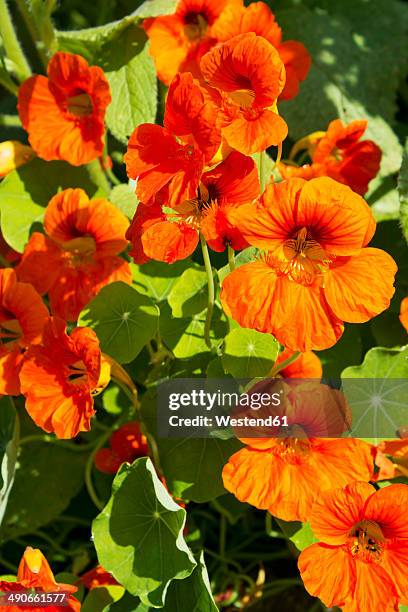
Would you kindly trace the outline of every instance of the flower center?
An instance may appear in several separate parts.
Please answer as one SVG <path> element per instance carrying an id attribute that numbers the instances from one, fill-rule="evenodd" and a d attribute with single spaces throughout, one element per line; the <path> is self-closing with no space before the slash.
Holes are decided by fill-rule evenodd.
<path id="1" fill-rule="evenodd" d="M 368 561 L 369 560 L 378 559 L 382 551 L 382 544 L 385 539 L 379 525 L 373 521 L 363 520 L 354 526 L 350 534 L 349 543 L 349 550 L 353 556 L 358 556 L 360 559 Z"/>
<path id="2" fill-rule="evenodd" d="M 72 384 L 76 385 L 81 384 L 87 381 L 87 373 L 86 366 L 81 359 L 73 364 L 69 365 L 68 370 L 67 381 Z"/>
<path id="3" fill-rule="evenodd" d="M 279 441 L 277 447 L 277 453 L 282 459 L 288 463 L 294 464 L 299 462 L 299 460 L 303 459 L 309 454 L 310 448 L 310 442 L 302 427 L 297 425 L 293 425 L 290 432 L 293 437 L 286 437 Z M 287 436 L 287 429 L 285 427 L 286 435 Z"/>
<path id="4" fill-rule="evenodd" d="M 285 241 L 282 248 L 283 261 L 280 266 L 281 271 L 289 276 L 293 280 L 305 284 L 311 284 L 316 276 L 321 275 L 323 271 L 327 267 L 331 260 L 320 244 L 311 237 L 306 227 L 304 227 L 298 231 L 294 237 Z"/>
<path id="5" fill-rule="evenodd" d="M 229 93 L 229 98 L 236 104 L 241 107 L 246 109 L 250 108 L 253 104 L 255 99 L 255 92 L 249 88 L 239 89 L 233 92 Z"/>
<path id="6" fill-rule="evenodd" d="M 195 42 L 205 37 L 208 27 L 208 22 L 205 15 L 201 13 L 196 13 L 192 12 L 187 14 L 184 18 L 184 33 L 187 39 L 192 42 Z"/>
<path id="7" fill-rule="evenodd" d="M 69 112 L 77 117 L 82 117 L 87 116 L 92 114 L 93 110 L 93 105 L 91 97 L 85 92 L 82 92 L 78 94 L 67 98 L 67 108 Z"/>
<path id="8" fill-rule="evenodd" d="M 3 344 L 14 342 L 18 340 L 23 334 L 19 321 L 11 317 L 15 316 L 11 314 L 10 319 L 0 322 L 0 338 Z"/>
<path id="9" fill-rule="evenodd" d="M 63 243 L 62 247 L 67 253 L 71 262 L 75 265 L 80 265 L 92 261 L 94 255 L 96 251 L 96 244 L 94 239 L 89 236 L 82 236 Z"/>

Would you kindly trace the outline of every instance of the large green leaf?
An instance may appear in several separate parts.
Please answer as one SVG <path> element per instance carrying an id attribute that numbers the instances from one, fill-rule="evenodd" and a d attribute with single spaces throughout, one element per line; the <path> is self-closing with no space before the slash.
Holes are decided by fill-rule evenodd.
<path id="1" fill-rule="evenodd" d="M 141 265 L 131 264 L 133 281 L 137 289 L 142 293 L 147 295 L 155 301 L 160 302 L 164 301 L 168 296 L 173 286 L 177 281 L 182 273 L 189 268 L 192 264 L 191 260 L 187 259 L 170 264 L 153 260 L 145 264 Z"/>
<path id="2" fill-rule="evenodd" d="M 27 164 L 12 172 L 0 183 L 0 220 L 2 233 L 7 243 L 17 251 L 22 252 L 32 229 L 36 229 L 43 219 L 45 208 L 50 200 L 59 190 L 71 187 L 82 187 L 91 198 L 97 192 L 97 186 L 92 182 L 86 167 L 74 167 L 62 161 L 46 162 L 37 158 Z"/>
<path id="3" fill-rule="evenodd" d="M 81 606 L 81 612 L 102 612 L 106 609 L 110 608 L 112 604 L 120 600 L 124 592 L 124 588 L 119 585 L 108 585 L 95 588 L 89 591 Z"/>
<path id="4" fill-rule="evenodd" d="M 234 329 L 226 336 L 223 351 L 222 362 L 225 372 L 230 374 L 237 378 L 251 378 L 267 376 L 275 362 L 279 351 L 279 345 L 275 338 L 269 334 L 264 334 L 251 329 L 239 328 Z"/>
<path id="5" fill-rule="evenodd" d="M 60 444 L 41 442 L 31 442 L 22 445 L 18 459 L 14 481 L 9 498 L 7 508 L 1 528 L 0 535 L 1 540 L 8 540 L 30 532 L 49 522 L 61 514 L 68 505 L 71 499 L 79 492 L 83 485 L 83 476 L 86 454 L 81 452 L 76 452 L 65 448 Z"/>
<path id="6" fill-rule="evenodd" d="M 401 167 L 398 180 L 398 186 L 400 201 L 400 215 L 401 223 L 404 235 L 408 243 L 408 138 L 405 143 L 405 147 Z"/>
<path id="7" fill-rule="evenodd" d="M 79 319 L 80 324 L 94 329 L 98 336 L 102 350 L 121 363 L 131 362 L 143 348 L 148 341 L 154 337 L 157 331 L 159 312 L 158 307 L 146 296 L 141 294 L 131 286 L 119 281 L 104 287 L 98 294 L 85 308 L 81 313 Z"/>
<path id="8" fill-rule="evenodd" d="M 58 41 L 61 49 L 81 54 L 91 63 L 99 65 L 105 72 L 110 84 L 112 100 L 107 110 L 106 121 L 109 129 L 116 138 L 126 144 L 128 138 L 136 126 L 144 122 L 153 122 L 156 116 L 157 102 L 157 81 L 155 67 L 148 50 L 147 37 L 141 25 L 141 14 L 137 11 L 119 21 L 99 27 L 76 31 L 58 32 Z M 155 7 L 151 6 L 152 12 Z"/>
<path id="9" fill-rule="evenodd" d="M 5 396 L 0 399 L 0 525 L 6 510 L 9 496 L 13 484 L 18 450 L 19 428 L 19 422 L 17 414 L 12 398 Z"/>
<path id="10" fill-rule="evenodd" d="M 184 271 L 178 280 L 174 284 L 168 296 L 168 302 L 172 310 L 173 316 L 178 318 L 189 317 L 202 312 L 206 307 L 208 298 L 207 283 L 207 275 L 204 268 L 199 266 L 191 267 Z"/>
<path id="11" fill-rule="evenodd" d="M 171 579 L 184 579 L 192 573 L 196 563 L 183 537 L 186 516 L 186 512 L 174 502 L 157 476 L 150 458 L 140 458 L 130 466 L 125 464 L 120 469 L 113 482 L 112 497 L 103 511 L 93 522 L 93 535 L 99 561 L 133 595 L 140 597 L 143 603 L 157 607 L 163 607 Z"/>
<path id="12" fill-rule="evenodd" d="M 211 591 L 207 570 L 204 561 L 203 555 L 200 556 L 197 566 L 189 577 L 182 580 L 173 580 L 170 584 L 167 592 L 165 606 L 161 608 L 162 612 L 218 612 Z M 132 597 L 127 591 L 120 600 L 106 607 L 103 612 L 152 612 L 152 608 L 141 603 L 139 598 Z M 98 612 L 96 609 L 91 612 Z"/>
<path id="13" fill-rule="evenodd" d="M 396 109 L 395 101 L 397 88 L 402 69 L 406 66 L 407 58 L 406 34 L 407 20 L 407 7 L 401 3 L 390 0 L 371 0 L 368 13 L 365 0 L 344 0 L 337 2 L 324 0 L 311 9 L 303 6 L 277 12 L 277 18 L 287 39 L 297 39 L 304 43 L 312 56 L 313 64 L 306 81 L 301 84 L 300 93 L 296 98 L 280 105 L 280 111 L 288 123 L 291 136 L 296 140 L 313 131 L 325 129 L 330 121 L 338 117 L 346 121 L 357 119 L 368 119 L 369 124 L 366 136 L 376 141 L 383 150 L 382 175 L 387 175 L 398 170 L 400 166 L 401 150 L 398 140 L 389 123 L 393 120 Z"/>
<path id="14" fill-rule="evenodd" d="M 352 413 L 352 436 L 377 440 L 384 438 L 395 438 L 399 429 L 407 425 L 408 369 L 408 346 L 392 349 L 377 347 L 370 350 L 366 353 L 363 364 L 346 368 L 342 373 L 342 387 L 350 405 Z"/>

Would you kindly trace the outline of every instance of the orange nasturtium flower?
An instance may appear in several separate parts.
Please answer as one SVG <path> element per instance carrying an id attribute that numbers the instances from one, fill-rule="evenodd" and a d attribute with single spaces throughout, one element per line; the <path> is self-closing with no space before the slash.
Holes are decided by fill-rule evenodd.
<path id="1" fill-rule="evenodd" d="M 382 154 L 381 150 L 372 140 L 360 140 L 367 127 L 367 121 L 361 120 L 352 121 L 349 125 L 344 125 L 342 121 L 338 119 L 330 123 L 326 132 L 318 132 L 303 139 L 296 144 L 293 150 L 292 155 L 303 149 L 307 149 L 313 163 L 299 167 L 280 163 L 279 169 L 283 178 L 300 177 L 307 179 L 322 176 L 328 176 L 348 186 L 358 194 L 363 195 L 367 192 L 369 183 L 379 172 Z"/>
<path id="2" fill-rule="evenodd" d="M 279 370 L 279 376 L 286 378 L 297 378 L 320 379 L 323 373 L 321 361 L 317 355 L 311 351 L 308 351 L 303 353 L 292 362 L 285 366 L 283 369 Z M 275 368 L 289 359 L 294 355 L 294 352 L 286 348 L 279 354 L 275 364 Z"/>
<path id="3" fill-rule="evenodd" d="M 86 589 L 91 590 L 95 588 L 112 585 L 117 585 L 119 584 L 112 575 L 108 572 L 100 565 L 98 565 L 81 576 L 77 583 L 80 583 L 84 585 Z"/>
<path id="4" fill-rule="evenodd" d="M 35 154 L 32 148 L 19 142 L 14 140 L 0 142 L 0 177 L 3 177 L 13 170 L 23 165 L 32 159 L 35 155 Z"/>
<path id="5" fill-rule="evenodd" d="M 403 484 L 390 485 L 377 491 L 372 485 L 364 482 L 354 482 L 342 488 L 321 492 L 311 511 L 309 519 L 314 535 L 321 541 L 302 550 L 298 562 L 300 572 L 306 588 L 311 594 L 320 598 L 327 607 L 340 606 L 344 612 L 397 612 L 400 604 L 408 604 L 408 576 L 406 569 L 408 562 L 408 514 L 402 510 L 408 505 L 408 486 Z"/>
<path id="6" fill-rule="evenodd" d="M 276 517 L 290 521 L 294 520 L 307 521 L 312 504 L 322 490 L 331 488 L 339 484 L 344 485 L 355 480 L 370 480 L 373 472 L 373 459 L 370 445 L 360 440 L 340 437 L 350 424 L 350 412 L 341 392 L 316 382 L 300 382 L 289 393 L 285 392 L 285 402 L 272 409 L 272 416 L 287 416 L 289 425 L 276 428 L 275 437 L 265 437 L 239 438 L 246 446 L 231 456 L 223 469 L 222 476 L 225 488 L 240 500 L 261 509 L 267 510 Z M 262 417 L 271 414 L 270 410 L 261 409 Z M 253 390 L 268 391 L 260 386 L 255 385 Z"/>
<path id="7" fill-rule="evenodd" d="M 94 414 L 93 395 L 100 390 L 100 378 L 105 376 L 104 368 L 101 368 L 101 353 L 98 339 L 94 331 L 85 327 L 74 329 L 68 337 L 65 322 L 57 317 L 51 317 L 44 330 L 42 345 L 30 347 L 25 353 L 20 373 L 21 392 L 26 398 L 26 410 L 37 425 L 49 433 L 54 432 L 58 438 L 72 438 L 82 431 L 89 431 L 91 418 Z"/>
<path id="8" fill-rule="evenodd" d="M 20 86 L 18 98 L 18 110 L 24 128 L 28 133 L 30 144 L 38 156 L 46 160 L 64 160 L 75 166 L 87 163 L 102 155 L 104 146 L 105 131 L 104 120 L 106 109 L 111 100 L 109 84 L 102 69 L 96 66 L 89 66 L 85 58 L 74 54 L 59 52 L 53 56 L 48 65 L 48 78 L 42 75 L 36 75 L 29 78 Z"/>
<path id="9" fill-rule="evenodd" d="M 193 253 L 198 243 L 200 230 L 212 250 L 223 252 L 229 243 L 236 251 L 249 246 L 238 229 L 230 219 L 231 212 L 244 203 L 254 201 L 259 195 L 260 188 L 257 170 L 252 159 L 234 151 L 218 166 L 202 175 L 198 191 L 194 197 L 171 209 L 164 210 L 157 202 L 153 206 L 139 205 L 131 225 L 126 235 L 133 245 L 132 255 L 137 263 L 143 263 L 150 258 L 170 263 L 186 258 Z"/>
<path id="10" fill-rule="evenodd" d="M 136 193 L 141 203 L 152 205 L 162 189 L 167 190 L 167 206 L 173 206 L 196 196 L 198 184 L 204 165 L 211 160 L 221 145 L 221 132 L 216 126 L 218 110 L 210 100 L 206 100 L 206 92 L 193 79 L 190 73 L 176 75 L 171 85 L 167 96 L 164 123 L 164 127 L 153 124 L 142 124 L 135 129 L 130 138 L 127 151 L 124 157 L 128 176 L 133 179 L 137 179 Z"/>
<path id="11" fill-rule="evenodd" d="M 349 188 L 329 178 L 322 177 L 307 181 L 297 178 L 268 186 L 259 203 L 240 207 L 234 216 L 237 225 L 248 243 L 264 251 L 259 259 L 238 268 L 228 275 L 223 282 L 221 298 L 225 311 L 242 326 L 273 334 L 281 344 L 295 351 L 321 350 L 333 346 L 344 332 L 343 321 L 362 324 L 387 309 L 394 292 L 393 282 L 397 268 L 393 259 L 385 251 L 367 246 L 374 234 L 376 225 L 371 210 L 363 199 Z"/>
<path id="12" fill-rule="evenodd" d="M 143 26 L 150 40 L 150 52 L 154 59 L 158 76 L 164 83 L 169 84 L 173 77 L 179 72 L 188 71 L 199 77 L 199 62 L 203 54 L 211 48 L 216 42 L 211 33 L 211 28 L 226 6 L 239 6 L 243 0 L 179 0 L 174 14 L 150 18 L 144 21 Z"/>
<path id="13" fill-rule="evenodd" d="M 375 480 L 389 480 L 401 476 L 408 476 L 408 439 L 404 438 L 403 439 L 389 440 L 383 440 L 376 448 L 375 463 L 378 469 L 375 475 Z"/>
<path id="14" fill-rule="evenodd" d="M 110 436 L 109 444 L 110 448 L 103 448 L 99 449 L 95 456 L 95 465 L 99 471 L 110 474 L 113 474 L 117 472 L 122 463 L 126 462 L 131 463 L 139 457 L 147 456 L 149 451 L 148 445 L 146 437 L 142 434 L 139 423 L 135 421 L 124 424 Z"/>
<path id="15" fill-rule="evenodd" d="M 400 314 L 399 318 L 401 323 L 407 332 L 408 332 L 408 297 L 407 297 L 402 300 L 400 307 Z"/>
<path id="16" fill-rule="evenodd" d="M 222 135 L 230 147 L 248 155 L 264 150 L 272 145 L 279 145 L 286 138 L 288 129 L 284 120 L 278 115 L 276 103 L 285 85 L 285 68 L 277 50 L 264 38 L 252 33 L 245 33 L 213 48 L 203 57 L 200 64 L 203 75 L 208 84 L 219 92 L 220 115 L 223 127 Z"/>
<path id="17" fill-rule="evenodd" d="M 104 286 L 111 282 L 120 280 L 131 284 L 131 271 L 128 263 L 117 255 L 127 247 L 125 234 L 129 224 L 127 219 L 115 206 L 103 199 L 90 200 L 83 190 L 70 188 L 59 193 L 51 199 L 46 210 L 44 222 L 45 235 L 38 232 L 33 233 L 26 247 L 21 261 L 17 268 L 19 278 L 32 284 L 40 294 L 48 293 L 52 312 L 67 320 L 76 321 L 81 310 L 98 292 Z"/>
<path id="18" fill-rule="evenodd" d="M 41 342 L 43 330 L 48 318 L 48 311 L 40 296 L 29 283 L 18 282 L 15 271 L 10 268 L 0 269 L 0 394 L 9 395 L 20 395 L 19 373 L 23 357 L 23 352 L 28 346 Z"/>
<path id="19" fill-rule="evenodd" d="M 40 605 L 36 606 L 13 605 L 1 606 L 0 608 L 9 612 L 20 612 L 24 611 L 39 612 L 46 610 L 50 612 L 79 612 L 81 606 L 79 601 L 72 596 L 78 589 L 77 587 L 69 584 L 57 583 L 50 567 L 46 559 L 39 549 L 35 549 L 27 547 L 19 564 L 16 582 L 0 581 L 0 591 L 4 593 L 11 593 L 25 592 L 29 589 L 34 589 L 38 593 L 67 593 L 67 598 L 63 604 L 48 605 L 45 607 Z"/>
<path id="20" fill-rule="evenodd" d="M 311 66 L 311 58 L 303 44 L 293 40 L 282 42 L 282 31 L 268 5 L 263 2 L 255 2 L 246 7 L 242 6 L 227 6 L 213 26 L 212 31 L 213 36 L 219 41 L 226 41 L 240 34 L 251 32 L 263 37 L 276 48 L 285 66 L 286 74 L 286 82 L 283 90 L 279 97 L 280 100 L 293 98 L 299 93 L 299 82 L 305 80 Z"/>

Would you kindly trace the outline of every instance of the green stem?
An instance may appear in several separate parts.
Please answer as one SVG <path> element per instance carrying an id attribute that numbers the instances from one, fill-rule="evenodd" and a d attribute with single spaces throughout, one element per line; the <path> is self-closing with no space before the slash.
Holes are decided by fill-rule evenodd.
<path id="1" fill-rule="evenodd" d="M 205 268 L 207 274 L 208 292 L 208 299 L 207 312 L 205 324 L 204 337 L 206 344 L 208 348 L 212 349 L 212 345 L 210 337 L 211 325 L 215 299 L 215 289 L 213 273 L 208 249 L 207 244 L 204 237 L 200 233 L 200 239 L 203 257 Z"/>
<path id="2" fill-rule="evenodd" d="M 88 458 L 85 468 L 85 484 L 89 495 L 94 504 L 100 512 L 101 512 L 106 504 L 100 500 L 95 490 L 92 479 L 92 473 L 93 465 L 96 454 L 102 447 L 108 439 L 113 432 L 110 430 L 101 437 L 91 453 Z"/>
<path id="3" fill-rule="evenodd" d="M 20 446 L 28 443 L 35 442 L 41 442 L 46 443 L 53 444 L 74 452 L 86 452 L 95 446 L 92 443 L 80 445 L 76 445 L 53 437 L 45 434 L 35 434 L 23 437 L 19 442 Z"/>
<path id="4" fill-rule="evenodd" d="M 110 192 L 110 185 L 108 180 L 103 170 L 99 159 L 95 159 L 86 166 L 90 176 L 94 183 L 99 187 L 107 194 Z"/>
<path id="5" fill-rule="evenodd" d="M 6 0 L 0 0 L 0 33 L 7 56 L 14 65 L 17 78 L 21 83 L 31 75 L 31 70 L 18 39 L 14 29 L 10 13 L 7 5 Z"/>
<path id="6" fill-rule="evenodd" d="M 231 273 L 236 268 L 235 259 L 235 254 L 234 250 L 229 244 L 228 247 L 228 262 Z"/>
<path id="7" fill-rule="evenodd" d="M 0 126 L 5 127 L 21 127 L 21 121 L 18 115 L 13 115 L 3 114 L 5 115 L 0 115 Z"/>
<path id="8" fill-rule="evenodd" d="M 297 351 L 293 353 L 293 355 L 284 361 L 278 364 L 275 364 L 272 368 L 269 374 L 269 377 L 275 377 L 280 371 L 284 369 L 289 365 L 291 364 L 299 358 L 301 354 L 301 352 Z"/>
<path id="9" fill-rule="evenodd" d="M 45 50 L 45 45 L 35 24 L 33 15 L 31 14 L 29 6 L 27 0 L 16 0 L 17 5 L 20 13 L 24 21 L 26 27 L 32 39 L 39 56 L 43 65 L 46 70 L 47 68 L 49 59 Z"/>
<path id="10" fill-rule="evenodd" d="M 221 557 L 225 557 L 226 547 L 226 536 L 227 520 L 225 516 L 221 514 L 220 521 L 220 525 L 219 546 L 219 552 Z"/>
<path id="11" fill-rule="evenodd" d="M 7 90 L 12 94 L 16 96 L 18 95 L 18 87 L 9 77 L 4 75 L 0 75 L 0 86 Z"/>
<path id="12" fill-rule="evenodd" d="M 18 570 L 17 566 L 7 560 L 2 557 L 0 557 L 0 565 L 2 565 L 9 570 L 14 574 L 17 574 L 17 570 Z"/>

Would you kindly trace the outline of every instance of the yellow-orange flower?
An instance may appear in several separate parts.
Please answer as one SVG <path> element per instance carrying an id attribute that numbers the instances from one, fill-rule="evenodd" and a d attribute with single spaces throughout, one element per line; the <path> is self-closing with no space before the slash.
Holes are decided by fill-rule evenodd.
<path id="1" fill-rule="evenodd" d="M 387 308 L 394 293 L 393 281 L 397 268 L 393 259 L 385 251 L 367 246 L 373 236 L 376 225 L 370 209 L 363 199 L 348 188 L 331 179 L 322 177 L 308 181 L 301 179 L 293 179 L 268 186 L 258 205 L 244 205 L 235 212 L 235 222 L 248 243 L 262 250 L 264 254 L 256 261 L 239 267 L 226 277 L 223 283 L 221 297 L 225 312 L 242 326 L 273 334 L 285 346 L 294 351 L 322 350 L 334 345 L 343 333 L 343 322 L 358 323 L 367 321 Z"/>
<path id="2" fill-rule="evenodd" d="M 400 604 L 408 604 L 408 517 L 403 510 L 408 505 L 408 486 L 401 484 L 392 485 L 377 491 L 369 483 L 357 482 L 329 491 L 322 491 L 311 510 L 310 522 L 314 535 L 321 541 L 303 550 L 298 561 L 300 572 L 306 588 L 311 594 L 320 598 L 327 607 L 340 606 L 344 612 L 397 612 Z"/>

